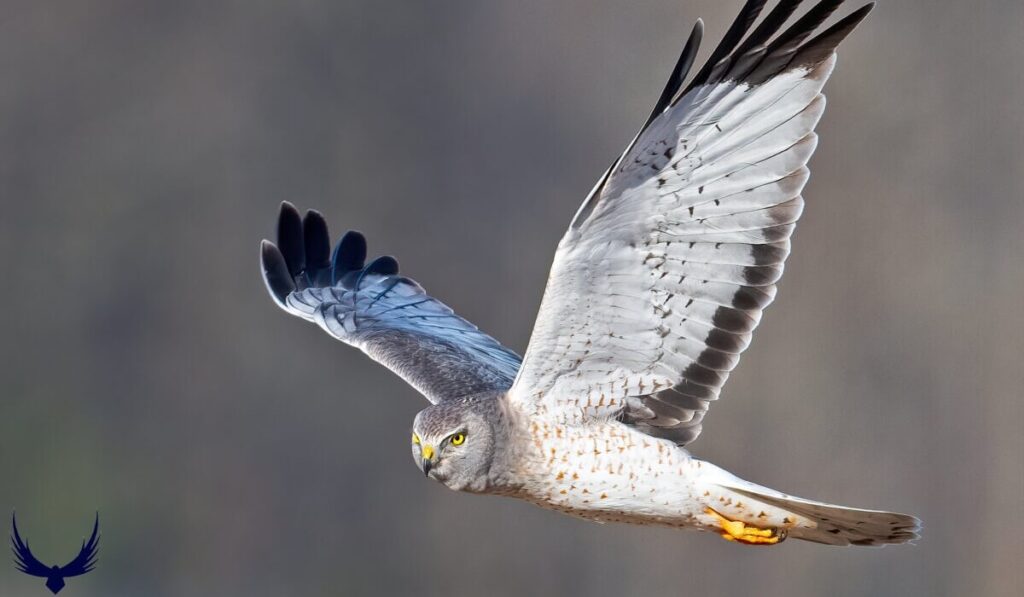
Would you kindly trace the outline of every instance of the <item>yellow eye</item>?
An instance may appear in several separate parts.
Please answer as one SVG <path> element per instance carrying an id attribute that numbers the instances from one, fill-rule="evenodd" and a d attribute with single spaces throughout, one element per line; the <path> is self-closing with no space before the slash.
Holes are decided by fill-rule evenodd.
<path id="1" fill-rule="evenodd" d="M 458 446 L 464 443 L 466 438 L 466 435 L 462 433 L 458 433 L 451 436 L 451 441 L 450 439 L 452 445 Z"/>
<path id="2" fill-rule="evenodd" d="M 417 445 L 421 443 L 420 439 L 418 435 L 414 433 L 412 436 L 412 442 Z"/>

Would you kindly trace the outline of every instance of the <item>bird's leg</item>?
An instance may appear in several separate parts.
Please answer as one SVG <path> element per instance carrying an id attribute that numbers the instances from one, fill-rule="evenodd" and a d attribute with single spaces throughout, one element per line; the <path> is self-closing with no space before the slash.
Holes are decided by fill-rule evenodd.
<path id="1" fill-rule="evenodd" d="M 740 521 L 730 520 L 712 508 L 708 507 L 704 511 L 715 518 L 718 522 L 721 536 L 726 540 L 735 541 L 749 545 L 772 545 L 782 542 L 786 537 L 786 530 L 779 528 L 760 528 L 748 525 Z"/>

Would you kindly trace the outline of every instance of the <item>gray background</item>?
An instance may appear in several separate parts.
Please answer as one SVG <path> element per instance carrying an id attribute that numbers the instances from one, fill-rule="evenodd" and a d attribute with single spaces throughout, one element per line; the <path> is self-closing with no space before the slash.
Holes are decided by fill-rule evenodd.
<path id="1" fill-rule="evenodd" d="M 1012 595 L 1024 584 L 1023 310 L 1024 128 L 1024 5 L 1018 1 L 887 0 L 841 49 L 793 254 L 779 296 L 692 451 L 747 478 L 807 497 L 915 513 L 926 522 L 919 546 L 843 550 L 793 542 L 771 549 L 746 549 L 708 535 L 586 523 L 511 500 L 456 494 L 423 479 L 410 461 L 407 430 L 424 401 L 389 372 L 273 306 L 258 275 L 257 241 L 270 235 L 280 200 L 323 210 L 336 233 L 350 226 L 366 232 L 373 253 L 391 253 L 431 292 L 518 351 L 525 348 L 554 246 L 583 196 L 649 111 L 695 17 L 706 18 L 710 42 L 720 38 L 741 0 L 529 0 L 206 2 L 8 0 L 0 5 L 0 389 L 0 515 L 15 508 L 39 558 L 51 563 L 70 559 L 97 508 L 104 517 L 99 570 L 70 582 L 66 595 L 554 595 Z M 0 595 L 45 595 L 41 583 L 0 562 Z"/>

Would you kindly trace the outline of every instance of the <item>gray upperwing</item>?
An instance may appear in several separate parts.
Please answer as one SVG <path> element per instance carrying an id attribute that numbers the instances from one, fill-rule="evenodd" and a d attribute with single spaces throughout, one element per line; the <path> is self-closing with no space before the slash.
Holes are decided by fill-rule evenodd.
<path id="1" fill-rule="evenodd" d="M 398 263 L 393 257 L 381 257 L 365 265 L 366 243 L 361 233 L 350 231 L 344 235 L 331 255 L 327 226 L 319 212 L 309 211 L 303 219 L 294 207 L 287 202 L 282 205 L 278 225 L 278 245 L 264 240 L 261 252 L 263 277 L 271 296 L 287 312 L 318 324 L 332 336 L 359 349 L 400 376 L 433 403 L 488 391 L 502 391 L 510 387 L 521 362 L 520 357 L 455 313 L 441 302 L 428 295 L 418 283 L 398 274 Z"/>

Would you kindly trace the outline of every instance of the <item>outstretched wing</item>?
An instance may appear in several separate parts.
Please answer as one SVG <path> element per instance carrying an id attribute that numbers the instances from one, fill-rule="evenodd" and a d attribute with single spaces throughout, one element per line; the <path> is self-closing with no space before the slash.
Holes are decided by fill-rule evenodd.
<path id="1" fill-rule="evenodd" d="M 651 435 L 686 444 L 697 437 L 708 402 L 714 400 L 748 344 L 764 310 L 773 299 L 790 249 L 790 236 L 803 208 L 801 193 L 808 178 L 807 163 L 816 145 L 815 127 L 826 104 L 820 92 L 834 65 L 836 47 L 870 11 L 872 4 L 862 7 L 816 37 L 810 36 L 843 0 L 823 0 L 787 29 L 781 30 L 801 1 L 783 0 L 750 32 L 766 1 L 749 0 L 707 63 L 679 94 L 703 31 L 699 21 L 649 121 L 584 202 L 559 245 L 525 360 L 511 392 L 513 400 L 545 411 L 557 410 L 567 420 L 613 416 Z"/>
<path id="2" fill-rule="evenodd" d="M 387 255 L 364 265 L 367 252 L 365 239 L 359 232 L 350 231 L 344 235 L 331 256 L 329 235 L 325 221 L 317 211 L 308 211 L 304 220 L 290 203 L 282 204 L 278 225 L 278 245 L 263 240 L 261 255 L 263 276 L 272 297 L 287 312 L 316 323 L 334 337 L 361 350 L 396 373 L 434 403 L 484 392 L 509 389 L 522 359 L 429 295 L 413 280 L 398 275 L 398 262 Z"/>
<path id="3" fill-rule="evenodd" d="M 51 569 L 39 561 L 32 553 L 27 542 L 22 540 L 18 531 L 16 524 L 16 515 L 12 512 L 12 551 L 14 554 L 16 566 L 20 571 L 33 576 L 42 577 L 48 577 Z"/>
<path id="4" fill-rule="evenodd" d="M 78 555 L 71 561 L 67 564 L 61 567 L 60 572 L 61 576 L 66 577 L 71 577 L 81 575 L 91 571 L 95 566 L 98 555 L 99 534 L 98 531 L 98 512 L 95 519 L 91 535 L 87 541 L 83 541 L 83 545 Z"/>

